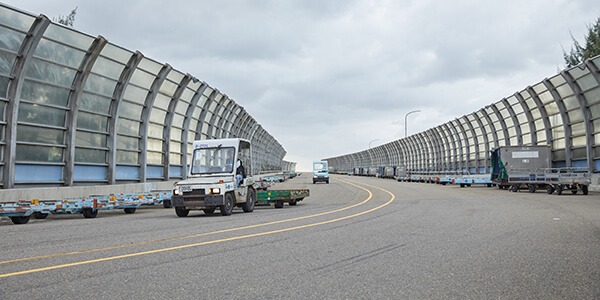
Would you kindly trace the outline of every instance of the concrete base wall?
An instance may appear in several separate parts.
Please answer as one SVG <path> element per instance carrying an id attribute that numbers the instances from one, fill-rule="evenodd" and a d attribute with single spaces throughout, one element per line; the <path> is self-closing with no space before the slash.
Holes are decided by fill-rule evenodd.
<path id="1" fill-rule="evenodd" d="M 32 188 L 20 189 L 12 189 L 0 190 L 0 202 L 14 202 L 20 200 L 30 200 L 34 199 L 43 200 L 61 200 L 67 198 L 86 197 L 92 195 L 101 195 L 125 193 L 139 193 L 148 192 L 154 190 L 171 190 L 174 181 L 168 182 L 156 182 L 133 184 L 107 185 L 93 186 L 59 187 Z"/>
<path id="2" fill-rule="evenodd" d="M 591 184 L 589 188 L 590 191 L 593 191 L 600 192 L 600 173 L 596 173 L 591 175 Z"/>

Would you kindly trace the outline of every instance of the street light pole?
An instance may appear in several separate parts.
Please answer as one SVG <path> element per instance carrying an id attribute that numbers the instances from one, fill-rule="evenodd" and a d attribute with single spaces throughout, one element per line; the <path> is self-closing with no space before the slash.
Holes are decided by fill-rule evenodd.
<path id="1" fill-rule="evenodd" d="M 369 150 L 371 147 L 371 143 L 379 140 L 380 139 L 375 139 L 369 142 Z"/>
<path id="2" fill-rule="evenodd" d="M 405 131 L 405 139 L 407 136 L 407 119 L 408 115 L 419 112 L 422 112 L 419 110 L 415 110 L 408 112 L 405 116 L 405 125 L 404 123 Z"/>

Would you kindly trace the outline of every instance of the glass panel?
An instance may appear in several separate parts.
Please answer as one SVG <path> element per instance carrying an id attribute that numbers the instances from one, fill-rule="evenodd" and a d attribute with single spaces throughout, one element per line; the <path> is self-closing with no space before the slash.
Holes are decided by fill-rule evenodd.
<path id="1" fill-rule="evenodd" d="M 112 98 L 112 96 L 118 82 L 104 77 L 99 76 L 95 74 L 90 74 L 84 86 L 84 90 L 107 96 Z"/>
<path id="2" fill-rule="evenodd" d="M 578 79 L 577 78 L 577 83 L 583 92 L 584 91 L 585 91 L 598 86 L 598 84 L 592 75 L 588 73 L 585 76 Z"/>
<path id="3" fill-rule="evenodd" d="M 585 127 L 584 123 L 576 123 L 578 124 L 573 124 L 571 125 L 572 135 L 574 136 L 581 135 L 585 135 L 586 131 L 586 125 Z"/>
<path id="4" fill-rule="evenodd" d="M 93 42 L 93 38 L 82 34 L 77 32 L 73 30 L 60 25 L 54 24 L 50 24 L 44 33 L 44 36 L 58 41 L 63 43 L 68 44 L 81 49 L 87 50 Z"/>
<path id="5" fill-rule="evenodd" d="M 168 80 L 165 80 L 161 86 L 159 91 L 171 97 L 173 96 L 178 87 L 178 85 Z"/>
<path id="6" fill-rule="evenodd" d="M 185 88 L 180 98 L 180 100 L 185 102 L 187 103 L 191 103 L 191 100 L 194 94 L 194 91 L 189 89 L 190 88 Z"/>
<path id="7" fill-rule="evenodd" d="M 152 110 L 150 117 L 150 121 L 156 123 L 160 124 L 164 124 L 166 115 L 166 111 L 160 110 L 162 109 L 156 109 L 156 108 Z"/>
<path id="8" fill-rule="evenodd" d="M 125 65 L 116 62 L 101 56 L 97 58 L 97 59 L 92 68 L 92 72 L 98 74 L 108 77 L 117 81 L 120 77 L 122 72 L 125 67 Z"/>
<path id="9" fill-rule="evenodd" d="M 167 78 L 171 81 L 177 83 L 177 85 L 182 81 L 185 76 L 183 73 L 177 71 L 177 70 L 173 70 L 168 74 Z"/>
<path id="10" fill-rule="evenodd" d="M 16 161 L 25 161 L 48 162 L 62 162 L 62 154 L 63 156 L 62 148 L 58 147 L 37 146 L 31 145 L 17 145 L 16 150 Z"/>
<path id="11" fill-rule="evenodd" d="M 15 167 L 15 180 L 17 183 L 22 182 L 39 182 L 58 181 L 62 180 L 62 166 L 48 165 L 32 165 L 26 164 L 22 165 L 16 164 Z"/>
<path id="12" fill-rule="evenodd" d="M 170 163 L 170 164 L 174 164 L 179 165 L 181 164 L 181 156 L 182 155 L 173 153 L 169 155 Z"/>
<path id="13" fill-rule="evenodd" d="M 568 112 L 569 119 L 571 123 L 583 121 L 583 111 L 578 109 L 576 110 L 575 110 Z"/>
<path id="14" fill-rule="evenodd" d="M 179 153 L 181 152 L 181 148 L 182 144 L 180 142 L 172 141 L 171 140 L 170 145 L 171 153 Z"/>
<path id="15" fill-rule="evenodd" d="M 597 119 L 600 118 L 600 103 L 593 105 L 589 107 L 591 114 L 593 119 Z"/>
<path id="16" fill-rule="evenodd" d="M 49 144 L 64 145 L 64 131 L 62 130 L 44 128 L 21 125 L 17 125 L 17 141 Z"/>
<path id="17" fill-rule="evenodd" d="M 40 57 L 59 64 L 68 66 L 74 68 L 78 68 L 84 58 L 85 52 L 56 43 L 52 41 L 46 39 L 42 39 L 39 44 L 36 48 L 34 54 L 36 57 Z"/>
<path id="18" fill-rule="evenodd" d="M 565 98 L 570 96 L 573 95 L 573 92 L 569 85 L 565 84 L 558 86 L 556 86 L 556 90 L 561 98 Z"/>
<path id="19" fill-rule="evenodd" d="M 166 96 L 163 94 L 159 93 L 156 98 L 154 104 L 155 107 L 158 107 L 166 111 L 168 110 L 168 107 L 171 100 L 171 98 Z"/>
<path id="20" fill-rule="evenodd" d="M 105 180 L 107 177 L 107 167 L 103 166 L 93 166 L 79 165 L 75 165 L 74 172 L 74 176 L 73 174 L 75 180 Z M 76 151 L 77 153 L 77 148 Z"/>
<path id="21" fill-rule="evenodd" d="M 584 96 L 588 105 L 600 102 L 600 87 L 592 90 L 588 91 L 584 93 Z"/>
<path id="22" fill-rule="evenodd" d="M 163 172 L 164 170 L 162 166 L 148 166 L 146 170 L 147 174 L 146 172 L 148 178 L 162 178 L 163 176 Z"/>
<path id="23" fill-rule="evenodd" d="M 538 96 L 543 104 L 549 103 L 554 101 L 554 99 L 550 93 L 551 92 L 546 91 L 544 92 L 538 95 Z"/>
<path id="24" fill-rule="evenodd" d="M 589 73 L 588 69 L 586 68 L 582 69 L 578 67 L 574 68 L 572 68 L 568 70 L 568 73 L 575 79 L 577 79 Z"/>
<path id="25" fill-rule="evenodd" d="M 576 137 L 572 139 L 572 146 L 575 147 L 582 147 L 586 146 L 586 145 L 587 140 L 585 136 L 580 136 L 582 137 Z"/>
<path id="26" fill-rule="evenodd" d="M 512 106 L 512 108 L 515 114 L 518 114 L 523 112 L 524 111 L 523 106 L 519 103 L 520 104 L 516 104 Z"/>
<path id="27" fill-rule="evenodd" d="M 538 143 L 546 142 L 547 140 L 545 131 L 538 131 L 537 133 L 537 137 Z"/>
<path id="28" fill-rule="evenodd" d="M 541 117 L 541 113 L 538 108 L 534 109 L 533 109 L 530 111 L 534 120 L 540 119 Z"/>
<path id="29" fill-rule="evenodd" d="M 11 53 L 3 52 L 5 51 L 0 51 L 0 74 L 10 74 L 12 71 L 13 65 L 16 58 L 16 55 Z"/>
<path id="30" fill-rule="evenodd" d="M 182 137 L 182 130 L 177 128 L 171 128 L 171 140 L 180 141 Z"/>
<path id="31" fill-rule="evenodd" d="M 9 78 L 3 77 L 0 76 L 0 98 L 6 98 L 7 94 L 7 90 L 9 82 L 10 82 Z"/>
<path id="32" fill-rule="evenodd" d="M 27 68 L 26 75 L 28 77 L 64 86 L 71 86 L 73 81 L 76 74 L 76 71 L 72 69 L 53 64 L 40 60 L 34 58 L 28 66 Z"/>
<path id="33" fill-rule="evenodd" d="M 102 53 L 101 51 L 102 56 L 109 57 L 125 65 L 133 55 L 134 53 L 109 43 L 103 48 Z"/>
<path id="34" fill-rule="evenodd" d="M 562 85 L 566 83 L 566 81 L 562 75 L 563 74 L 558 74 L 553 77 L 549 79 L 552 85 L 556 87 Z"/>
<path id="35" fill-rule="evenodd" d="M 55 105 L 60 106 L 67 106 L 70 90 L 64 88 L 60 88 L 25 80 L 22 91 L 21 98 L 22 99 L 38 103 Z"/>
<path id="36" fill-rule="evenodd" d="M 127 120 L 125 119 L 119 118 L 117 128 L 118 126 L 117 132 L 123 134 L 130 135 L 134 136 L 139 135 L 140 122 L 136 121 Z"/>
<path id="37" fill-rule="evenodd" d="M 112 99 L 101 96 L 96 95 L 83 92 L 79 104 L 79 108 L 83 110 L 107 114 L 109 113 L 111 102 L 112 104 Z"/>
<path id="38" fill-rule="evenodd" d="M 150 165 L 150 164 L 157 165 L 162 165 L 163 163 L 163 157 L 162 153 L 148 152 L 147 155 L 147 164 Z"/>
<path id="39" fill-rule="evenodd" d="M 184 116 L 176 114 L 173 116 L 172 125 L 173 126 L 181 128 L 183 127 L 184 117 Z"/>
<path id="40" fill-rule="evenodd" d="M 147 150 L 149 151 L 153 151 L 162 152 L 163 150 L 163 145 L 162 140 L 150 139 L 148 139 L 147 146 Z"/>
<path id="41" fill-rule="evenodd" d="M 130 152 L 122 151 L 118 150 L 117 153 L 116 157 L 117 163 L 132 164 L 138 164 L 138 153 L 136 152 Z"/>
<path id="42" fill-rule="evenodd" d="M 119 115 L 125 117 L 129 119 L 136 119 L 141 120 L 141 117 L 143 106 L 142 106 L 125 101 L 122 101 L 120 106 L 119 107 Z"/>
<path id="43" fill-rule="evenodd" d="M 163 137 L 163 125 L 151 124 L 148 127 L 148 136 L 151 137 L 162 139 Z"/>
<path id="44" fill-rule="evenodd" d="M 103 150 L 90 149 L 86 149 L 76 148 L 75 151 L 75 161 L 77 162 L 94 163 L 106 163 L 106 157 L 107 151 Z"/>
<path id="45" fill-rule="evenodd" d="M 117 139 L 117 149 L 130 150 L 139 150 L 139 140 L 138 138 L 134 138 L 122 136 L 119 135 Z"/>
<path id="46" fill-rule="evenodd" d="M 573 96 L 565 98 L 562 100 L 565 106 L 567 111 L 580 108 L 578 100 Z"/>
<path id="47" fill-rule="evenodd" d="M 565 142 L 564 138 L 559 138 L 561 139 L 555 139 L 552 143 L 552 148 L 555 149 L 564 149 L 565 147 Z"/>
<path id="48" fill-rule="evenodd" d="M 24 31 L 28 31 L 32 25 L 34 21 L 34 17 L 13 11 L 13 10 L 4 7 L 0 7 L 0 23 L 5 24 L 8 26 Z"/>
<path id="49" fill-rule="evenodd" d="M 527 106 L 530 110 L 538 108 L 537 107 L 537 105 L 536 105 L 534 100 L 531 98 L 529 98 L 525 100 L 525 102 Z"/>
<path id="50" fill-rule="evenodd" d="M 149 89 L 156 78 L 156 76 L 148 73 L 139 69 L 136 69 L 133 74 L 132 79 L 131 77 L 130 83 Z"/>
<path id="51" fill-rule="evenodd" d="M 61 127 L 65 127 L 65 116 L 66 114 L 64 110 L 51 108 L 42 106 L 25 103 L 21 103 L 19 107 L 18 116 L 18 121 L 23 122 L 42 124 Z"/>
<path id="52" fill-rule="evenodd" d="M 564 129 L 561 125 L 560 127 L 553 128 L 551 131 L 554 139 L 561 138 L 565 138 Z"/>
<path id="53" fill-rule="evenodd" d="M 107 136 L 103 134 L 92 133 L 80 131 L 77 131 L 76 136 L 76 142 L 75 142 L 77 146 L 81 146 L 92 147 L 103 148 L 107 146 Z"/>
<path id="54" fill-rule="evenodd" d="M 128 85 L 125 91 L 124 95 L 124 99 L 126 99 L 129 101 L 143 105 L 147 96 L 149 92 L 150 91 L 132 85 Z"/>
<path id="55" fill-rule="evenodd" d="M 88 113 L 79 111 L 77 115 L 77 128 L 86 129 L 96 131 L 107 132 L 108 128 L 108 117 L 104 116 L 95 115 Z"/>
<path id="56" fill-rule="evenodd" d="M 181 101 L 178 101 L 177 105 L 175 110 L 178 114 L 185 115 L 189 106 L 189 104 L 185 102 Z"/>
<path id="57" fill-rule="evenodd" d="M 559 111 L 558 107 L 556 103 L 550 103 L 546 105 L 545 106 L 546 111 L 549 116 L 555 115 L 559 113 Z"/>
<path id="58" fill-rule="evenodd" d="M 162 65 L 154 61 L 144 57 L 140 62 L 138 66 L 138 68 L 142 69 L 152 74 L 158 74 L 163 67 Z"/>
<path id="59" fill-rule="evenodd" d="M 534 122 L 535 126 L 537 129 L 544 128 L 544 123 L 542 119 L 539 119 Z"/>

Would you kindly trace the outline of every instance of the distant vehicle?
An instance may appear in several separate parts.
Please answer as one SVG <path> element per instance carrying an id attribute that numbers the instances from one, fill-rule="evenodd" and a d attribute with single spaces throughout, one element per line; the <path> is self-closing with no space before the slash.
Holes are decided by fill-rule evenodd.
<path id="1" fill-rule="evenodd" d="M 329 173 L 328 162 L 326 161 L 314 161 L 313 164 L 313 184 L 317 183 L 318 182 L 324 182 L 328 184 L 329 182 Z"/>

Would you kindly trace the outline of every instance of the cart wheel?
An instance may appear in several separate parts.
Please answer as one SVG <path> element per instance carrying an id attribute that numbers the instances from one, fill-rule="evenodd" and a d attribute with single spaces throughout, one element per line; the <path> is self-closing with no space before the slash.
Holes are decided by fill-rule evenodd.
<path id="1" fill-rule="evenodd" d="M 548 185 L 547 188 L 547 194 L 551 194 L 553 193 L 555 189 L 554 186 L 550 185 Z"/>
<path id="2" fill-rule="evenodd" d="M 163 200 L 163 207 L 166 208 L 172 208 L 172 204 L 170 199 L 168 200 Z"/>
<path id="3" fill-rule="evenodd" d="M 460 184 L 460 187 L 463 188 L 465 187 L 465 184 Z"/>
<path id="4" fill-rule="evenodd" d="M 588 195 L 588 186 L 586 185 L 581 185 L 581 188 L 583 195 Z"/>
<path id="5" fill-rule="evenodd" d="M 135 213 L 136 209 L 137 208 L 124 208 L 124 212 L 127 214 L 131 214 Z"/>
<path id="6" fill-rule="evenodd" d="M 297 205 L 297 200 L 290 200 L 289 203 L 289 205 L 293 206 Z"/>
<path id="7" fill-rule="evenodd" d="M 556 191 L 558 195 L 562 195 L 563 189 L 564 188 L 560 185 L 559 184 L 556 188 Z"/>
<path id="8" fill-rule="evenodd" d="M 184 217 L 188 216 L 189 212 L 189 210 L 181 207 L 175 207 L 175 211 L 178 217 Z"/>
<path id="9" fill-rule="evenodd" d="M 85 207 L 84 209 L 83 207 L 82 214 L 83 214 L 85 218 L 94 218 L 97 216 L 98 212 L 98 210 L 90 207 Z"/>
<path id="10" fill-rule="evenodd" d="M 214 213 L 216 209 L 215 207 L 210 207 L 212 208 L 207 208 L 203 209 L 203 212 L 208 215 L 212 215 Z"/>
<path id="11" fill-rule="evenodd" d="M 224 197 L 225 197 L 225 201 L 224 205 L 220 206 L 220 211 L 222 216 L 227 216 L 231 215 L 235 206 L 234 199 L 231 193 L 226 193 Z"/>
<path id="12" fill-rule="evenodd" d="M 511 185 L 510 190 L 513 192 L 517 192 L 519 188 L 517 185 Z"/>
<path id="13" fill-rule="evenodd" d="M 31 216 L 12 216 L 14 217 L 10 217 L 11 221 L 15 224 L 25 224 L 29 221 L 30 217 Z"/>
<path id="14" fill-rule="evenodd" d="M 281 200 L 277 200 L 275 203 L 274 207 L 277 208 L 283 208 L 284 204 L 285 203 Z"/>
<path id="15" fill-rule="evenodd" d="M 536 189 L 536 186 L 534 184 L 530 184 L 528 189 L 530 193 L 535 193 Z"/>
<path id="16" fill-rule="evenodd" d="M 48 214 L 40 212 L 34 212 L 33 215 L 35 219 L 45 219 L 48 215 Z"/>
<path id="17" fill-rule="evenodd" d="M 254 210 L 255 202 L 255 193 L 253 189 L 249 188 L 248 191 L 246 204 L 245 202 L 242 206 L 242 210 L 245 212 L 251 212 Z"/>

